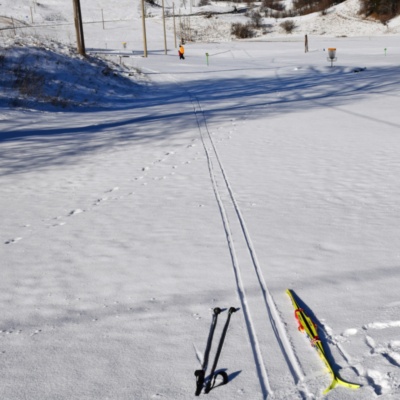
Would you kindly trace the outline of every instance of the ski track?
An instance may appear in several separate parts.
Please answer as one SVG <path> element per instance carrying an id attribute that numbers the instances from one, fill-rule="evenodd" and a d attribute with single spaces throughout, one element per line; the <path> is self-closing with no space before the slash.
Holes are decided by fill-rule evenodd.
<path id="1" fill-rule="evenodd" d="M 224 228 L 236 283 L 238 296 L 241 303 L 247 329 L 263 398 L 274 397 L 285 399 L 294 395 L 294 391 L 302 398 L 314 398 L 309 390 L 301 368 L 290 342 L 282 320 L 272 296 L 267 286 L 249 233 L 244 219 L 237 202 L 216 146 L 208 127 L 206 118 L 200 102 L 196 95 L 187 90 L 184 85 L 171 74 L 167 75 L 171 81 L 183 88 L 191 100 L 198 127 L 200 137 L 206 156 L 212 185 L 221 216 Z M 281 374 L 274 371 L 274 376 L 268 375 L 268 364 L 263 360 L 268 359 L 270 370 L 274 367 L 269 356 L 271 349 L 267 352 L 266 345 L 262 346 L 260 338 L 276 337 L 277 345 L 274 352 L 285 359 L 291 377 L 294 382 L 293 391 L 282 389 L 280 383 Z M 251 266 L 253 278 L 255 273 L 262 297 L 256 301 L 256 305 L 250 306 L 251 302 L 246 294 L 246 287 L 242 276 L 243 272 L 238 259 L 243 260 L 249 267 L 246 271 L 248 276 Z M 261 308 L 260 303 L 264 304 L 268 318 L 263 321 L 262 328 L 256 328 L 256 324 L 251 315 L 251 309 Z M 218 184 L 218 180 L 222 182 L 221 189 Z M 223 186 L 227 193 L 223 196 Z M 213 157 L 216 161 L 217 166 L 214 166 Z M 228 217 L 234 213 L 235 217 Z M 264 332 L 259 336 L 257 332 Z M 237 249 L 242 246 L 241 252 Z M 237 226 L 233 228 L 234 222 Z M 220 175 L 219 180 L 216 175 Z M 263 353 L 268 353 L 264 357 Z"/>
<path id="2" fill-rule="evenodd" d="M 264 397 L 273 396 L 275 390 L 271 386 L 274 379 L 269 376 L 258 336 L 256 331 L 265 331 L 256 328 L 256 324 L 251 316 L 251 307 L 248 300 L 242 276 L 242 270 L 240 266 L 236 243 L 239 239 L 244 241 L 248 259 L 243 262 L 252 267 L 256 275 L 262 298 L 270 324 L 268 337 L 275 337 L 281 354 L 285 358 L 288 368 L 301 397 L 310 398 L 310 393 L 305 382 L 303 373 L 291 346 L 278 310 L 267 286 L 246 224 L 235 197 L 217 148 L 208 128 L 205 114 L 198 99 L 191 94 L 193 107 L 196 117 L 202 142 L 207 156 L 211 180 L 216 198 L 221 214 L 226 235 L 236 281 L 239 298 L 241 302 L 261 388 Z M 234 219 L 228 217 L 227 205 L 223 204 L 229 200 L 232 210 L 236 215 L 236 220 L 239 224 L 240 234 L 232 227 Z M 222 182 L 228 193 L 225 200 L 223 200 L 222 189 L 217 183 L 216 174 L 219 174 Z M 277 394 L 284 395 L 277 387 Z M 212 162 L 213 157 L 216 161 L 217 167 Z"/>
<path id="3" fill-rule="evenodd" d="M 306 382 L 314 380 L 313 376 L 305 377 L 293 349 L 276 305 L 267 285 L 253 244 L 243 216 L 241 212 L 216 146 L 208 127 L 205 113 L 198 98 L 193 94 L 188 92 L 196 119 L 200 137 L 207 161 L 212 185 L 223 223 L 237 288 L 236 288 L 241 305 L 263 397 L 291 398 L 295 391 L 285 391 L 275 385 L 274 377 L 268 371 L 268 357 L 262 343 L 262 336 L 275 336 L 277 343 L 276 352 L 280 352 L 285 359 L 295 385 L 294 389 L 303 398 L 312 398 Z M 108 187 L 85 207 L 70 208 L 70 212 L 61 216 L 55 216 L 42 220 L 42 226 L 33 227 L 29 224 L 24 225 L 23 229 L 30 228 L 29 236 L 40 233 L 41 229 L 61 227 L 67 223 L 65 220 L 70 217 L 77 218 L 81 215 L 95 210 L 111 201 L 117 201 L 136 194 L 133 190 L 143 189 L 151 182 L 165 179 L 174 175 L 178 165 L 173 165 L 171 173 L 167 176 L 150 176 L 156 166 L 175 155 L 176 151 L 168 151 L 160 158 L 156 158 L 153 162 L 143 166 L 132 179 L 133 184 L 122 193 L 119 186 Z M 389 393 L 391 388 L 388 378 L 379 372 L 369 368 L 364 368 L 359 365 L 351 366 L 352 359 L 328 327 L 322 327 L 330 344 L 336 347 L 342 358 L 360 377 L 364 377 L 378 396 Z M 269 334 L 258 328 L 259 324 L 253 319 L 251 311 L 254 307 L 255 301 L 246 295 L 246 285 L 243 276 L 249 273 L 243 266 L 251 265 L 259 286 L 261 301 L 264 305 L 270 325 Z M 386 358 L 393 366 L 400 366 L 399 341 L 393 340 L 385 348 L 378 346 L 372 337 L 365 333 L 365 342 L 372 354 L 379 354 Z M 365 331 L 375 331 L 400 327 L 400 321 L 369 322 L 361 328 Z M 24 238 L 22 235 L 3 241 L 3 245 L 17 244 Z M 358 334 L 359 329 L 348 329 L 339 335 L 346 338 Z M 246 250 L 250 263 L 243 259 L 243 252 L 239 247 Z M 200 157 L 192 157 L 181 164 L 187 164 Z M 312 101 L 297 91 L 296 95 L 305 100 Z M 195 348 L 197 358 L 200 364 L 201 352 Z M 189 149 L 195 147 L 193 143 L 185 146 Z M 283 80 L 277 71 L 276 80 Z M 177 84 L 183 85 L 172 76 L 172 80 Z M 322 104 L 321 100 L 313 102 Z M 234 213 L 237 218 L 231 218 Z"/>
<path id="4" fill-rule="evenodd" d="M 207 158 L 212 184 L 223 222 L 226 236 L 231 257 L 237 286 L 238 293 L 244 315 L 255 362 L 262 393 L 264 398 L 268 398 L 268 395 L 273 395 L 266 370 L 264 361 L 261 352 L 259 343 L 252 319 L 248 304 L 240 269 L 236 255 L 235 247 L 226 211 L 220 195 L 215 177 L 213 165 L 210 152 L 207 148 L 205 136 L 202 134 L 201 123 L 194 99 L 192 99 L 193 107 L 197 121 L 201 138 Z M 198 107 L 200 106 L 197 100 Z M 203 124 L 205 121 L 203 118 Z"/>

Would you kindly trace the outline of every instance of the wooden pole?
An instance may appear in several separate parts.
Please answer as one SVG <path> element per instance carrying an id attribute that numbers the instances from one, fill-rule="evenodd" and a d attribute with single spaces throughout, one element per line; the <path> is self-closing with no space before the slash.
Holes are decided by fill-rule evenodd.
<path id="1" fill-rule="evenodd" d="M 80 0 L 73 0 L 74 16 L 75 27 L 77 39 L 77 47 L 78 53 L 84 56 L 86 55 L 85 53 L 85 49 L 83 35 L 83 28 L 81 16 L 80 4 Z"/>
<path id="2" fill-rule="evenodd" d="M 164 41 L 165 55 L 167 55 L 167 47 L 166 30 L 165 16 L 164 5 L 164 0 L 162 0 L 162 5 L 163 21 L 163 25 L 164 37 Z"/>
<path id="3" fill-rule="evenodd" d="M 77 9 L 76 0 L 73 0 L 74 21 L 74 22 L 77 40 L 77 50 L 80 55 L 82 51 L 81 48 L 81 42 L 79 25 L 78 18 L 78 13 Z"/>
<path id="4" fill-rule="evenodd" d="M 174 34 L 174 44 L 175 48 L 177 48 L 176 31 L 175 13 L 175 6 L 173 2 L 173 18 Z"/>
<path id="5" fill-rule="evenodd" d="M 32 25 L 34 21 L 33 20 L 33 14 L 32 7 L 30 7 L 31 19 L 31 21 Z"/>
<path id="6" fill-rule="evenodd" d="M 181 10 L 179 10 L 179 23 L 180 39 L 180 43 L 184 44 L 183 43 L 182 34 L 182 25 L 181 14 Z"/>
<path id="7" fill-rule="evenodd" d="M 83 51 L 82 55 L 85 56 L 86 56 L 85 47 L 84 35 L 82 17 L 81 8 L 80 4 L 80 0 L 77 0 L 78 9 L 79 15 L 79 24 L 81 36 L 81 44 Z"/>
<path id="8" fill-rule="evenodd" d="M 144 0 L 141 1 L 142 17 L 142 21 L 143 35 L 144 53 L 144 57 L 147 57 L 147 41 L 146 34 L 145 15 L 145 9 Z"/>
<path id="9" fill-rule="evenodd" d="M 103 9 L 101 9 L 102 18 L 102 22 L 103 30 L 105 29 L 104 18 Z"/>

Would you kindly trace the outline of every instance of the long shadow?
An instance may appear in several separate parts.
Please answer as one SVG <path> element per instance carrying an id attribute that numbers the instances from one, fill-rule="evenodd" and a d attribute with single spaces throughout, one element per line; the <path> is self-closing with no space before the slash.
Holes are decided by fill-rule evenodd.
<path id="1" fill-rule="evenodd" d="M 23 171 L 27 167 L 32 168 L 64 163 L 73 157 L 112 146 L 123 146 L 130 142 L 139 142 L 157 140 L 179 134 L 196 128 L 196 121 L 193 115 L 192 97 L 197 98 L 203 106 L 208 121 L 222 123 L 250 111 L 254 119 L 306 110 L 310 111 L 328 107 L 345 106 L 371 95 L 381 95 L 394 96 L 395 91 L 400 85 L 399 67 L 375 68 L 358 73 L 352 73 L 342 68 L 337 67 L 332 70 L 328 68 L 321 70 L 307 69 L 274 76 L 269 68 L 262 77 L 242 76 L 220 78 L 210 74 L 199 80 L 183 82 L 178 85 L 170 81 L 154 85 L 132 85 L 132 81 L 121 78 L 118 84 L 124 86 L 124 95 L 120 95 L 113 90 L 106 89 L 94 107 L 77 107 L 66 110 L 54 112 L 47 110 L 45 114 L 38 114 L 33 111 L 17 113 L 19 119 L 11 120 L 3 119 L 0 123 L 0 166 L 6 174 Z M 40 138 L 59 138 L 53 143 L 54 151 L 44 156 L 32 152 L 30 148 L 31 141 Z M 18 156 L 18 152 L 10 153 L 8 148 L 1 145 L 11 142 L 30 150 L 30 159 Z M 365 115 L 357 114 L 353 118 L 371 119 L 367 109 Z M 133 92 L 131 96 L 127 93 L 125 85 L 129 81 Z M 395 128 L 400 127 L 400 123 L 392 122 L 388 124 Z M 374 121 L 384 124 L 389 122 L 375 118 Z M 56 149 L 57 145 L 62 145 L 62 149 Z M 240 73 L 248 71 L 244 68 Z"/>

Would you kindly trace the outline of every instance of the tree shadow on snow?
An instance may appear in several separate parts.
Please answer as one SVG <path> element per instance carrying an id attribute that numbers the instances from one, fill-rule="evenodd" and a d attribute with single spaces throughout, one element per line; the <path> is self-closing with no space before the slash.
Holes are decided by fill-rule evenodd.
<path id="1" fill-rule="evenodd" d="M 298 71 L 270 68 L 268 76 L 262 77 L 236 76 L 238 77 L 213 78 L 213 73 L 204 73 L 204 78 L 177 84 L 171 81 L 153 85 L 142 85 L 134 97 L 114 97 L 111 108 L 109 100 L 93 108 L 41 113 L 29 110 L 12 113 L 13 120 L 3 119 L 0 137 L 0 157 L 2 161 L 1 167 L 6 174 L 23 171 L 26 167 L 33 168 L 64 163 L 74 157 L 107 148 L 126 145 L 130 143 L 162 140 L 192 129 L 198 129 L 195 108 L 199 111 L 199 106 L 194 104 L 199 101 L 205 117 L 209 123 L 223 123 L 250 113 L 253 120 L 296 112 L 317 110 L 329 107 L 342 107 L 339 111 L 399 128 L 400 124 L 371 117 L 366 109 L 365 114 L 357 114 L 343 107 L 375 94 L 400 98 L 396 91 L 400 84 L 399 69 L 395 67 L 375 68 L 357 73 L 341 67 L 318 69 L 310 68 Z M 39 139 L 48 141 L 49 151 L 45 154 L 34 154 L 31 144 Z M 4 144 L 15 141 L 21 151 L 10 152 Z M 29 150 L 29 160 L 21 154 Z M 273 69 L 275 76 L 270 75 Z"/>

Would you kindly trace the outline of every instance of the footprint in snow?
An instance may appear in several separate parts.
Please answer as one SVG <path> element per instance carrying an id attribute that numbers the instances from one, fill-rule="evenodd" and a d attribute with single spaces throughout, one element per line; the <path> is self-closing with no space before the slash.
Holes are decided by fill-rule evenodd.
<path id="1" fill-rule="evenodd" d="M 374 353 L 375 351 L 376 344 L 374 339 L 371 337 L 367 335 L 365 338 L 366 343 L 371 350 L 371 353 Z"/>
<path id="2" fill-rule="evenodd" d="M 101 203 L 107 200 L 107 197 L 103 197 L 105 198 L 100 198 L 95 201 L 94 206 L 97 206 Z"/>
<path id="3" fill-rule="evenodd" d="M 115 187 L 107 191 L 106 192 L 106 193 L 110 193 L 116 191 L 120 190 L 119 189 L 119 187 Z"/>
<path id="4" fill-rule="evenodd" d="M 389 343 L 389 347 L 393 350 L 398 351 L 400 351 L 400 341 L 396 340 L 394 340 Z"/>
<path id="5" fill-rule="evenodd" d="M 347 337 L 356 335 L 358 331 L 358 330 L 354 328 L 350 328 L 350 329 L 345 330 L 342 334 L 343 337 Z"/>
<path id="6" fill-rule="evenodd" d="M 377 395 L 382 395 L 387 393 L 391 388 L 391 387 L 386 376 L 380 372 L 375 370 L 369 369 L 368 369 L 366 374 L 368 379 L 372 385 Z"/>
<path id="7" fill-rule="evenodd" d="M 389 328 L 400 327 L 400 321 L 396 320 L 397 321 L 380 322 L 376 322 L 367 324 L 362 327 L 365 329 L 365 330 L 370 329 L 380 330 Z"/>
<path id="8" fill-rule="evenodd" d="M 12 244 L 16 243 L 22 239 L 22 237 L 18 237 L 16 238 L 10 239 L 5 242 L 5 244 Z"/>
<path id="9" fill-rule="evenodd" d="M 85 212 L 81 209 L 74 209 L 76 210 L 72 210 L 69 214 L 69 216 L 71 216 L 79 214 Z"/>
<path id="10" fill-rule="evenodd" d="M 53 227 L 62 226 L 66 224 L 66 222 L 59 222 L 61 223 L 57 223 L 52 225 Z"/>

